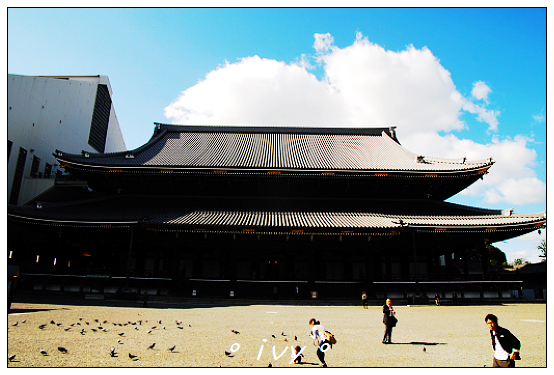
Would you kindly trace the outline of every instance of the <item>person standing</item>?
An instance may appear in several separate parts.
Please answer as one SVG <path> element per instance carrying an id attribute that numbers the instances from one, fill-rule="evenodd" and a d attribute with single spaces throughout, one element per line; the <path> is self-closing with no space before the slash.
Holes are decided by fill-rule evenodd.
<path id="1" fill-rule="evenodd" d="M 519 353 L 521 345 L 519 340 L 508 330 L 502 327 L 498 326 L 498 319 L 494 314 L 489 314 L 485 317 L 485 321 L 490 330 L 492 345 L 494 352 L 493 363 L 492 367 L 515 367 L 515 361 L 520 359 Z"/>
<path id="2" fill-rule="evenodd" d="M 318 340 L 318 347 L 317 354 L 318 358 L 322 364 L 322 367 L 327 367 L 325 360 L 325 352 L 329 349 L 330 345 L 326 338 L 325 333 L 325 328 L 314 318 L 309 320 L 309 324 L 312 328 L 310 337 L 315 340 Z"/>
<path id="3" fill-rule="evenodd" d="M 396 324 L 397 320 L 395 316 L 395 312 L 392 304 L 391 299 L 386 299 L 386 303 L 383 307 L 383 322 L 386 327 L 382 343 L 387 344 L 391 344 L 392 329 Z"/>
<path id="4" fill-rule="evenodd" d="M 367 308 L 368 304 L 368 300 L 367 302 L 368 297 L 365 291 L 364 290 L 361 297 L 362 299 L 362 305 L 364 309 L 367 309 L 368 307 Z"/>
<path id="5" fill-rule="evenodd" d="M 436 293 L 435 296 L 435 302 L 437 306 L 440 306 L 441 300 L 440 302 L 440 297 L 438 293 Z"/>

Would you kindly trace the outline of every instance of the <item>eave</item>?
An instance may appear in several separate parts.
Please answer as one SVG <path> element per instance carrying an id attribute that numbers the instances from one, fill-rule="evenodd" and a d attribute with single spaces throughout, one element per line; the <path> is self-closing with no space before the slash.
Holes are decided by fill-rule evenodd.
<path id="1" fill-rule="evenodd" d="M 341 208 L 347 201 L 325 206 L 324 200 L 315 200 L 311 203 L 304 203 L 303 211 L 291 210 L 285 205 L 280 211 L 270 207 L 273 203 L 269 200 L 263 199 L 247 204 L 241 209 L 239 200 L 226 199 L 221 202 L 214 202 L 210 199 L 193 199 L 183 207 L 183 201 L 175 202 L 137 197 L 134 205 L 131 200 L 113 198 L 75 204 L 55 205 L 41 208 L 8 206 L 8 219 L 12 221 L 55 226 L 84 226 L 108 228 L 139 227 L 152 231 L 166 231 L 198 233 L 264 234 L 356 236 L 398 236 L 415 232 L 428 235 L 480 235 L 490 238 L 493 242 L 500 238 L 509 238 L 545 227 L 546 213 L 522 215 L 513 215 L 506 211 L 485 210 L 440 202 L 411 202 L 422 213 L 415 215 L 400 212 L 396 214 L 383 211 L 387 206 L 386 202 L 379 209 L 379 201 L 373 204 L 369 201 L 357 209 L 352 203 Z M 315 212 L 310 206 L 322 208 Z M 399 207 L 407 202 L 397 202 Z M 368 210 L 372 205 L 376 205 L 374 210 Z M 222 210 L 212 209 L 221 205 Z M 140 201 L 144 201 L 144 207 L 140 207 Z"/>

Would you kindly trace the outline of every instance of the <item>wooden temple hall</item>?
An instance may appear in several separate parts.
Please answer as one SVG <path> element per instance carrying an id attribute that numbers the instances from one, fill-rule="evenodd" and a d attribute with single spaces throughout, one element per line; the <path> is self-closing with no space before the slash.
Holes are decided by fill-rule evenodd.
<path id="1" fill-rule="evenodd" d="M 373 298 L 402 298 L 439 293 L 446 299 L 455 292 L 459 298 L 508 297 L 519 282 L 492 271 L 485 246 L 537 230 L 545 225 L 546 213 L 514 214 L 512 210 L 491 210 L 444 202 L 487 174 L 493 159 L 474 161 L 463 158 L 448 160 L 417 155 L 400 145 L 394 128 L 333 128 L 182 126 L 156 123 L 152 138 L 140 148 L 123 152 L 67 154 L 62 150 L 52 150 L 68 175 L 59 177 L 55 189 L 37 198 L 31 205 L 8 205 L 8 241 L 9 263 L 20 266 L 20 287 L 26 290 L 113 295 L 138 294 L 185 297 L 273 298 L 275 290 L 280 298 L 294 298 L 297 285 L 302 298 L 358 298 L 364 290 Z"/>

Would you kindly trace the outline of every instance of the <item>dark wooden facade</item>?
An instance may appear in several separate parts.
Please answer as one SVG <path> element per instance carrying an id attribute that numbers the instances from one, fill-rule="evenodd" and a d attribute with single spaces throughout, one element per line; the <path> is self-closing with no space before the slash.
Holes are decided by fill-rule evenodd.
<path id="1" fill-rule="evenodd" d="M 320 298 L 357 298 L 363 289 L 376 298 L 391 296 L 406 298 L 416 293 L 453 293 L 483 296 L 484 291 L 502 291 L 517 287 L 517 280 L 506 279 L 490 272 L 484 245 L 536 230 L 545 224 L 545 214 L 513 215 L 511 211 L 487 210 L 442 202 L 486 174 L 493 161 L 474 162 L 430 159 L 407 152 L 399 144 L 392 129 L 373 129 L 231 128 L 157 126 L 152 140 L 140 148 L 126 153 L 67 155 L 57 151 L 58 162 L 95 192 L 84 200 L 64 202 L 57 193 L 53 202 L 46 195 L 32 207 L 8 206 L 8 249 L 11 264 L 18 264 L 29 289 L 87 293 L 147 293 L 180 296 L 272 297 L 275 286 L 280 297 L 293 297 L 296 284 L 306 298 L 314 290 Z M 295 150 L 283 150 L 294 141 L 300 144 Z"/>

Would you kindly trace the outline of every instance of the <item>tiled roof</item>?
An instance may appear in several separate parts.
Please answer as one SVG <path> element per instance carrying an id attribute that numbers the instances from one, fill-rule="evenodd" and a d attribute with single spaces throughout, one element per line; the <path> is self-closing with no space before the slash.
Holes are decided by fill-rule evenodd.
<path id="1" fill-rule="evenodd" d="M 400 219 L 406 224 L 415 226 L 468 227 L 484 227 L 508 225 L 533 222 L 538 220 L 540 216 L 526 215 L 516 215 L 511 217 L 493 216 L 488 217 L 476 216 L 451 216 L 441 217 L 437 216 L 432 218 L 396 215 L 384 215 L 377 213 L 357 213 L 351 212 L 347 213 L 325 212 L 258 212 L 194 211 L 188 214 L 175 216 L 169 215 L 148 222 L 159 224 L 184 225 L 228 226 L 283 227 L 316 228 L 341 228 L 372 229 L 401 228 Z"/>
<path id="2" fill-rule="evenodd" d="M 448 160 L 421 156 L 406 149 L 398 143 L 393 129 L 380 128 L 376 129 L 274 128 L 220 127 L 173 126 L 159 124 L 155 134 L 147 144 L 135 150 L 125 152 L 106 154 L 83 153 L 76 156 L 57 151 L 57 158 L 62 161 L 106 167 L 129 168 L 179 168 L 194 169 L 213 168 L 247 170 L 266 169 L 293 170 L 377 171 L 444 172 L 470 170 L 488 167 L 493 163 L 491 159 L 473 162 L 461 158 L 456 160 Z"/>
<path id="3" fill-rule="evenodd" d="M 273 228 L 336 229 L 346 228 L 367 230 L 376 229 L 399 228 L 407 224 L 416 227 L 439 227 L 484 229 L 497 226 L 526 225 L 543 222 L 547 219 L 545 213 L 521 215 L 515 215 L 508 211 L 480 209 L 444 202 L 425 200 L 365 200 L 354 202 L 343 200 L 330 200 L 308 199 L 309 200 L 254 198 L 248 200 L 229 198 L 197 198 L 191 199 L 170 197 L 117 196 L 110 198 L 79 202 L 71 204 L 51 203 L 43 203 L 41 208 L 25 206 L 9 206 L 8 213 L 12 219 L 29 219 L 35 221 L 55 221 L 60 223 L 103 224 L 111 224 L 122 225 L 139 223 L 170 228 L 189 227 L 244 228 L 255 227 L 269 230 Z"/>

